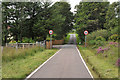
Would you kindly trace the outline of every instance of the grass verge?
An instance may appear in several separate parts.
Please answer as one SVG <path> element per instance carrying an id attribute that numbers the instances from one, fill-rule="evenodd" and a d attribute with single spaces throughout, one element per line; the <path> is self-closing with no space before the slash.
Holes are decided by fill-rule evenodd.
<path id="1" fill-rule="evenodd" d="M 104 54 L 98 54 L 96 55 L 96 50 L 95 49 L 91 49 L 91 47 L 85 48 L 83 46 L 78 46 L 81 53 L 81 54 L 84 60 L 84 59 L 88 67 L 88 66 L 94 78 L 97 78 L 97 80 L 98 80 L 98 78 L 102 78 L 102 80 L 106 80 L 105 78 L 116 78 L 111 80 L 118 80 L 117 78 L 118 78 L 118 67 L 115 64 L 116 63 L 116 59 L 118 59 L 116 57 L 117 56 L 116 54 L 118 53 L 110 54 L 111 51 L 106 52 Z M 115 50 L 115 52 L 117 51 L 117 48 L 112 48 L 112 51 Z M 108 54 L 107 57 L 105 55 Z M 114 59 L 114 56 L 116 59 Z M 109 80 L 107 79 L 107 80 Z"/>
<path id="2" fill-rule="evenodd" d="M 57 49 L 45 50 L 45 49 L 42 51 L 38 51 L 31 53 L 33 54 L 28 56 L 28 53 L 27 56 L 23 55 L 26 57 L 22 58 L 15 58 L 10 61 L 6 61 L 6 58 L 5 61 L 3 59 L 2 68 L 2 77 L 5 78 L 25 78 L 26 77 L 40 65 L 44 62 L 50 57 L 57 51 Z M 33 50 L 34 52 L 34 49 Z"/>

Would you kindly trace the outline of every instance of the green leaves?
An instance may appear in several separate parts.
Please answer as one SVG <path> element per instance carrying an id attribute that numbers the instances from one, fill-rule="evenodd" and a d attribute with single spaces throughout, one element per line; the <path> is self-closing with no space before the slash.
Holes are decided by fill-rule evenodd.
<path id="1" fill-rule="evenodd" d="M 7 41 L 9 42 L 7 38 L 8 38 L 8 34 L 10 34 L 16 42 L 19 41 L 23 42 L 22 41 L 22 39 L 26 37 L 26 38 L 36 40 L 34 41 L 38 41 L 45 40 L 47 36 L 48 34 L 49 36 L 49 30 L 53 29 L 55 36 L 56 34 L 55 38 L 58 39 L 62 39 L 67 32 L 72 29 L 72 27 L 73 15 L 71 11 L 70 13 L 70 4 L 69 4 L 66 2 L 57 2 L 53 5 L 51 6 L 52 3 L 47 1 L 48 2 L 44 1 L 45 2 L 41 1 L 43 2 L 3 2 L 2 10 L 3 14 L 3 42 L 6 43 Z M 11 30 L 7 30 L 7 26 L 10 25 L 15 26 L 11 28 L 9 29 Z"/>
<path id="2" fill-rule="evenodd" d="M 80 2 L 79 5 L 76 6 L 77 12 L 75 15 L 75 19 L 74 17 L 75 21 L 75 27 L 77 31 L 77 32 L 79 35 L 82 41 L 84 41 L 84 33 L 83 35 L 84 31 L 84 30 L 88 30 L 89 32 L 89 33 L 94 31 L 98 29 L 103 29 L 103 26 L 105 22 L 105 17 L 107 9 L 107 8 L 109 4 L 108 2 Z"/>
<path id="3" fill-rule="evenodd" d="M 52 6 L 51 10 L 52 10 L 51 22 L 54 27 L 53 26 L 53 30 L 56 35 L 56 37 L 54 38 L 59 39 L 63 39 L 63 38 L 67 32 L 69 32 L 72 28 L 73 15 L 71 11 L 70 13 L 70 4 L 69 4 L 66 2 L 57 2 Z"/>
<path id="4" fill-rule="evenodd" d="M 119 2 L 116 2 L 112 3 L 109 7 L 105 17 L 106 21 L 105 25 L 104 23 L 104 28 L 108 29 L 116 27 L 118 27 L 118 18 L 117 17 L 119 13 L 118 14 L 117 9 L 119 8 L 118 5 L 119 7 Z"/>

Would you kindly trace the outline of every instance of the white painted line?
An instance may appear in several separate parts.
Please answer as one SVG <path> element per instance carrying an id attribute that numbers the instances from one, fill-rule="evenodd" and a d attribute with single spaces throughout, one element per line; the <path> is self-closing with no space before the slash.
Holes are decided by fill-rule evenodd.
<path id="1" fill-rule="evenodd" d="M 27 76 L 25 80 L 26 80 L 32 76 L 34 74 L 41 68 L 51 59 L 58 53 L 63 49 L 61 49 L 58 51 L 52 56 L 42 64 L 29 75 Z"/>
<path id="2" fill-rule="evenodd" d="M 76 48 L 77 50 L 81 59 L 82 59 L 82 63 L 83 62 L 85 66 L 88 71 L 88 72 L 93 80 L 94 80 L 94 79 L 92 75 L 85 62 L 80 53 L 80 52 L 76 46 Z"/>

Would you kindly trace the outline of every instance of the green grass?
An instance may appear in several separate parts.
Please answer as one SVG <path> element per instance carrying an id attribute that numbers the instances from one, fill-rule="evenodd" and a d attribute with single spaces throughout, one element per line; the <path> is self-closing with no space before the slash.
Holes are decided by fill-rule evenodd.
<path id="1" fill-rule="evenodd" d="M 23 59 L 27 57 L 28 56 L 32 56 L 36 53 L 40 51 L 41 52 L 45 50 L 44 48 L 40 47 L 34 47 L 22 49 L 17 49 L 8 47 L 4 47 L 2 57 L 3 62 L 7 62 L 11 61 L 15 59 Z"/>
<path id="2" fill-rule="evenodd" d="M 67 36 L 65 38 L 65 43 L 64 41 L 65 44 L 69 42 L 70 36 L 68 33 Z"/>
<path id="3" fill-rule="evenodd" d="M 3 61 L 2 66 L 2 77 L 5 78 L 25 78 L 27 76 L 33 71 L 40 65 L 44 62 L 57 51 L 57 49 L 45 50 L 45 49 L 41 51 L 42 50 L 37 50 L 35 51 L 36 48 L 32 49 L 34 50 L 30 50 L 34 52 L 29 53 L 30 51 L 29 49 L 27 54 L 26 52 L 27 55 L 24 55 L 24 58 L 20 57 L 19 59 L 18 55 L 16 56 L 16 54 L 13 56 L 16 57 L 18 57 L 13 59 L 9 58 L 12 60 L 10 61 L 6 61 L 6 58 L 8 58 L 8 54 Z M 21 51 L 20 53 L 22 54 Z M 32 55 L 30 54 L 33 53 Z M 4 56 L 6 56 L 5 54 Z M 11 57 L 11 55 L 9 56 Z M 26 51 L 27 53 L 27 50 Z"/>
<path id="4" fill-rule="evenodd" d="M 91 46 L 86 48 L 82 47 L 83 46 L 78 46 L 82 56 L 83 56 L 84 59 L 87 64 L 87 65 L 89 68 L 91 72 L 94 77 L 95 78 L 118 78 L 118 68 L 115 64 L 118 58 L 117 56 L 118 54 L 118 49 L 119 48 L 115 47 L 112 46 L 109 51 L 107 51 L 102 54 L 103 53 L 97 54 L 97 53 L 96 49 L 98 48 L 92 49 Z M 107 47 L 107 45 L 103 46 L 106 47 Z M 116 80 L 118 79 L 114 79 Z"/>
<path id="5" fill-rule="evenodd" d="M 2 72 L 1 65 L 2 65 L 1 62 L 2 61 L 1 56 L 2 52 L 1 54 L 2 51 L 1 50 L 2 47 L 0 45 L 0 80 L 2 79 L 2 74 L 1 70 Z"/>

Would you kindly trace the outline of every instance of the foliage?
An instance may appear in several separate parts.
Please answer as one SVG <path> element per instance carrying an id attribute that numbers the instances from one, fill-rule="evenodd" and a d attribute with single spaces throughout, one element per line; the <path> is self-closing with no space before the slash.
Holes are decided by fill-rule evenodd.
<path id="1" fill-rule="evenodd" d="M 91 72 L 93 71 L 95 74 L 95 75 L 93 74 L 92 74 L 94 78 L 115 78 L 115 80 L 119 80 L 117 79 L 118 77 L 118 67 L 116 67 L 116 62 L 118 59 L 118 48 L 114 47 L 112 47 L 107 51 L 108 50 L 103 51 L 105 52 L 101 54 L 100 52 L 99 55 L 96 55 L 96 49 L 97 49 L 99 48 L 92 49 L 91 46 L 88 46 L 85 50 L 84 48 L 86 47 L 78 46 L 80 50 L 82 56 L 86 63 L 88 67 Z M 108 45 L 110 44 L 107 44 L 102 47 L 101 48 L 101 49 L 108 48 Z M 98 76 L 95 76 L 96 74 Z"/>
<path id="2" fill-rule="evenodd" d="M 104 25 L 105 28 L 108 29 L 112 29 L 119 26 L 118 22 L 119 10 L 119 6 L 120 8 L 119 3 L 120 2 L 115 2 L 110 5 L 109 6 L 108 10 L 105 17 L 106 21 L 106 23 Z"/>
<path id="3" fill-rule="evenodd" d="M 118 27 L 110 28 L 111 35 L 112 34 L 118 34 L 119 31 L 120 33 L 120 30 L 118 28 L 120 27 L 116 26 Z"/>
<path id="4" fill-rule="evenodd" d="M 76 40 L 77 44 L 81 44 L 81 42 L 80 38 L 78 34 L 76 34 Z"/>
<path id="5" fill-rule="evenodd" d="M 16 41 L 12 40 L 8 43 L 16 43 Z"/>
<path id="6" fill-rule="evenodd" d="M 97 53 L 104 53 L 104 52 L 109 50 L 111 48 L 109 47 L 102 49 L 102 47 L 100 47 L 97 49 Z"/>
<path id="7" fill-rule="evenodd" d="M 97 53 L 104 53 L 104 49 L 101 48 L 103 47 L 99 47 L 97 50 Z"/>
<path id="8" fill-rule="evenodd" d="M 33 41 L 32 39 L 33 38 L 23 38 L 22 43 L 35 43 L 34 39 Z"/>
<path id="9" fill-rule="evenodd" d="M 115 42 L 116 41 L 119 39 L 118 34 L 114 34 L 110 36 L 109 39 L 110 40 Z"/>
<path id="10" fill-rule="evenodd" d="M 70 38 L 70 34 L 66 34 L 68 35 L 64 38 L 64 43 L 68 43 Z"/>
<path id="11" fill-rule="evenodd" d="M 104 29 L 103 30 L 101 29 L 102 30 L 97 30 L 93 32 L 91 32 L 91 33 L 87 35 L 87 41 L 93 40 L 97 39 L 95 38 L 101 36 L 102 37 L 106 39 L 104 40 L 108 40 L 108 37 L 112 34 L 110 32 Z"/>
<path id="12" fill-rule="evenodd" d="M 57 36 L 55 36 L 56 39 L 63 38 L 70 29 L 71 31 L 72 27 L 73 15 L 71 11 L 70 10 L 70 4 L 69 4 L 66 2 L 57 2 L 51 6 L 52 2 L 46 1 L 43 1 L 39 2 L 7 2 L 3 2 L 2 5 L 3 5 L 2 8 L 3 17 L 2 21 L 3 25 L 2 30 L 3 35 L 2 37 L 3 43 L 6 43 L 10 41 L 6 38 L 10 38 L 13 37 L 13 38 L 17 43 L 18 41 L 22 42 L 22 39 L 25 37 L 33 40 L 36 41 L 46 40 L 47 36 L 48 34 L 49 36 L 49 30 L 52 29 Z M 7 27 L 11 25 L 12 26 L 9 30 Z M 7 35 L 10 34 L 10 37 Z M 28 40 L 27 42 L 29 42 Z"/>
<path id="13" fill-rule="evenodd" d="M 116 61 L 116 65 L 119 66 L 120 66 L 120 58 Z"/>
<path id="14" fill-rule="evenodd" d="M 95 45 L 96 44 L 96 40 L 91 40 L 87 43 L 90 45 Z"/>
<path id="15" fill-rule="evenodd" d="M 98 38 L 97 36 L 95 40 L 97 41 L 100 40 L 101 41 L 105 41 L 105 38 L 101 37 L 103 36 L 98 36 Z"/>
<path id="16" fill-rule="evenodd" d="M 73 13 L 70 11 L 71 7 L 70 9 L 70 4 L 69 4 L 66 2 L 57 2 L 52 6 L 51 11 L 52 9 L 51 23 L 52 24 L 51 27 L 56 35 L 55 38 L 55 39 L 59 39 L 57 40 L 64 38 L 67 33 L 72 29 L 73 23 L 72 25 L 73 17 Z"/>
<path id="17" fill-rule="evenodd" d="M 105 40 L 102 36 L 98 36 L 97 38 L 96 36 L 96 40 L 95 38 L 96 42 L 95 45 L 98 46 L 103 46 L 105 44 Z"/>
<path id="18" fill-rule="evenodd" d="M 103 3 L 99 2 L 90 2 L 92 3 L 86 2 L 80 2 L 79 5 L 76 6 L 77 12 L 76 10 L 75 19 L 75 25 L 74 27 L 76 28 L 77 32 L 79 35 L 81 40 L 84 41 L 84 34 L 83 34 L 85 30 L 88 30 L 89 33 L 94 31 L 98 29 L 103 29 L 103 25 L 105 22 L 105 17 L 106 13 L 109 3 L 107 2 L 101 2 Z"/>

